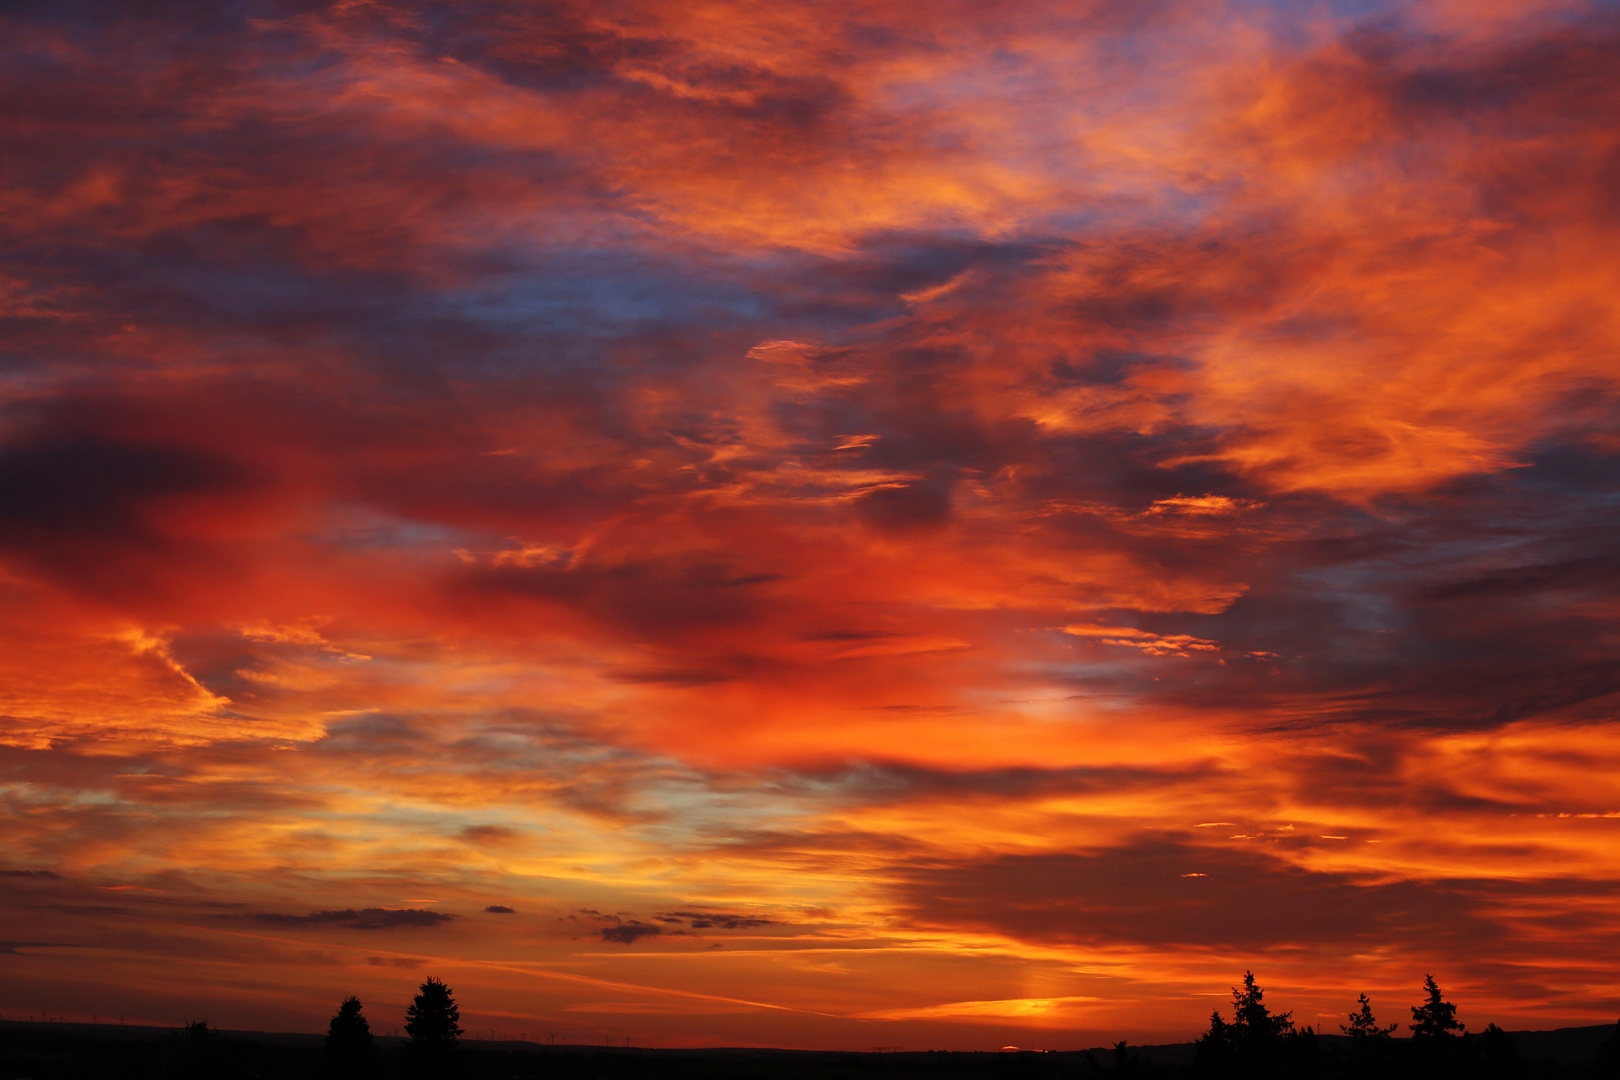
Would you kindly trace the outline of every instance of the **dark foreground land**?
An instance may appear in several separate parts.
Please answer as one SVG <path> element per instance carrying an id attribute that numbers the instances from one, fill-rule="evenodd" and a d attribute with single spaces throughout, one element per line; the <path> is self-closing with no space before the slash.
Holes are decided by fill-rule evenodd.
<path id="1" fill-rule="evenodd" d="M 325 1061 L 323 1036 L 236 1031 L 197 1032 L 116 1025 L 0 1022 L 0 1080 L 142 1080 L 173 1077 L 179 1080 L 309 1080 L 337 1076 L 359 1080 L 542 1078 L 549 1080 L 891 1080 L 1087 1080 L 1105 1077 L 1198 1077 L 1212 1074 L 1196 1065 L 1192 1043 L 1045 1053 L 906 1052 L 860 1053 L 749 1049 L 666 1050 L 544 1045 L 513 1041 L 464 1041 L 453 1064 L 426 1070 L 412 1067 L 401 1039 L 378 1037 L 376 1063 L 365 1071 L 335 1070 Z M 1365 1076 L 1388 1080 L 1422 1077 L 1559 1080 L 1620 1080 L 1620 1070 L 1605 1049 L 1614 1044 L 1615 1025 L 1510 1033 L 1514 1056 L 1423 1064 L 1393 1058 L 1368 1069 L 1355 1066 L 1343 1038 L 1323 1035 L 1317 1062 L 1293 1062 L 1265 1071 L 1280 1080 Z M 1235 1077 L 1259 1074 L 1244 1069 L 1220 1074 Z"/>

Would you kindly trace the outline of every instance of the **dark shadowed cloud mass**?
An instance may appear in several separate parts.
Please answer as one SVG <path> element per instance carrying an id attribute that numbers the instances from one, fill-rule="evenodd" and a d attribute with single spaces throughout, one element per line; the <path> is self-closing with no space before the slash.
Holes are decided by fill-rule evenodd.
<path id="1" fill-rule="evenodd" d="M 1620 1008 L 1620 728 L 1620 317 L 1620 8 L 1605 0 L 896 4 L 282 2 L 118 3 L 9 3 L 0 22 L 0 906 L 14 929 L 3 1009 L 316 1029 L 346 993 L 397 1012 L 424 971 L 454 983 L 468 1020 L 601 1039 L 632 1014 L 647 1041 L 866 1047 L 874 1042 L 953 1047 L 1187 1037 L 1248 967 L 1301 1023 L 1336 1023 L 1362 990 L 1393 1006 L 1434 971 L 1476 1027 L 1608 1022 Z"/>
<path id="2" fill-rule="evenodd" d="M 364 930 L 391 929 L 405 927 L 430 927 L 440 925 L 456 917 L 452 914 L 441 913 L 428 910 L 367 908 L 359 910 L 351 908 L 340 910 L 325 910 L 302 915 L 271 913 L 254 913 L 253 918 L 261 922 L 284 926 L 303 925 L 308 926 L 325 925 Z"/>

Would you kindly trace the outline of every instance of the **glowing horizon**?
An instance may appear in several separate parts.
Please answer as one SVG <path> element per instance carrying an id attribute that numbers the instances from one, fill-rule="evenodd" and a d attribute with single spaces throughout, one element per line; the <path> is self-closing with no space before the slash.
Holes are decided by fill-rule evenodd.
<path id="1" fill-rule="evenodd" d="M 1620 1010 L 1620 640 L 1619 433 L 1620 10 L 1605 0 L 848 5 L 249 0 L 229 5 L 19 3 L 0 15 L 4 226 L 0 387 L 0 892 L 11 972 L 0 1010 L 315 1031 L 350 992 L 383 1034 L 427 974 L 453 985 L 469 1029 L 670 1046 L 1052 1048 L 1193 1038 L 1247 968 L 1298 1022 L 1336 1031 L 1362 991 L 1402 1024 L 1432 971 L 1472 1028 L 1609 1023 Z"/>

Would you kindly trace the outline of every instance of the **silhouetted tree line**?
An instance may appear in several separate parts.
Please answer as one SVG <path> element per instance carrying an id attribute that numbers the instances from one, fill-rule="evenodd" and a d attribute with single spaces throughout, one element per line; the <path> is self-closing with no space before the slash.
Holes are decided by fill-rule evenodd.
<path id="1" fill-rule="evenodd" d="M 257 1040 L 245 1033 L 219 1033 L 198 1021 L 165 1035 L 84 1030 L 89 1026 L 0 1024 L 0 1080 L 214 1080 L 307 1080 L 322 1076 L 358 1080 L 729 1080 L 1098 1080 L 1159 1077 L 1186 1080 L 1428 1080 L 1620 1080 L 1620 1027 L 1596 1028 L 1523 1036 L 1531 1049 L 1555 1047 L 1564 1064 L 1522 1056 L 1512 1037 L 1493 1024 L 1478 1034 L 1468 1032 L 1433 977 L 1425 977 L 1422 1003 L 1411 1009 L 1410 1038 L 1397 1038 L 1398 1024 L 1380 1022 L 1365 993 L 1335 1033 L 1297 1026 L 1289 1012 L 1272 1012 L 1252 973 L 1246 973 L 1241 988 L 1234 988 L 1230 1019 L 1217 1009 L 1199 1041 L 1158 1051 L 1171 1060 L 1154 1062 L 1148 1051 L 1119 1042 L 1110 1052 L 988 1053 L 925 1051 L 856 1055 L 763 1050 L 661 1051 L 462 1042 L 459 1009 L 450 988 L 434 977 L 422 983 L 406 1014 L 404 1047 L 382 1053 L 357 997 L 344 998 L 331 1020 L 324 1043 Z"/>
<path id="2" fill-rule="evenodd" d="M 408 1072 L 424 1077 L 447 1077 L 455 1074 L 462 1029 L 459 1025 L 460 1013 L 451 989 L 438 978 L 429 977 L 420 987 L 406 1013 L 405 1029 L 409 1038 L 405 1051 Z M 378 1073 L 379 1055 L 359 998 L 352 995 L 344 999 L 330 1022 L 324 1048 L 327 1070 L 334 1077 L 365 1079 Z"/>
<path id="3" fill-rule="evenodd" d="M 1425 975 L 1422 1004 L 1411 1007 L 1410 1039 L 1395 1039 L 1399 1023 L 1380 1024 L 1365 992 L 1338 1031 L 1345 1037 L 1329 1049 L 1311 1026 L 1295 1027 L 1291 1012 L 1271 1012 L 1252 972 L 1245 973 L 1242 987 L 1233 987 L 1232 1021 L 1228 1022 L 1218 1010 L 1212 1013 L 1209 1028 L 1197 1041 L 1195 1059 L 1186 1072 L 1198 1080 L 1324 1080 L 1328 1078 L 1376 1078 L 1380 1080 L 1504 1080 L 1576 1075 L 1551 1064 L 1522 1061 L 1512 1038 L 1494 1023 L 1475 1036 L 1456 1020 L 1457 1007 L 1445 998 L 1433 975 Z M 1617 1030 L 1585 1072 L 1586 1080 L 1620 1080 L 1620 1034 Z M 1116 1059 L 1124 1054 L 1123 1046 L 1116 1049 Z"/>

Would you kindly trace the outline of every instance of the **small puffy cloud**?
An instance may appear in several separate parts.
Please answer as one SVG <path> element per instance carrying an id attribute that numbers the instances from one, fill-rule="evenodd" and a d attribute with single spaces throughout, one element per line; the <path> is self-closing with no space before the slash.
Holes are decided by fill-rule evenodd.
<path id="1" fill-rule="evenodd" d="M 525 835 L 520 831 L 506 826 L 492 825 L 474 825 L 463 828 L 459 834 L 463 840 L 473 845 L 487 847 L 505 846 L 521 841 Z"/>
<path id="2" fill-rule="evenodd" d="M 603 927 L 599 931 L 604 941 L 625 944 L 631 944 L 643 937 L 656 936 L 663 932 L 659 927 L 633 921 L 619 925 Z"/>

